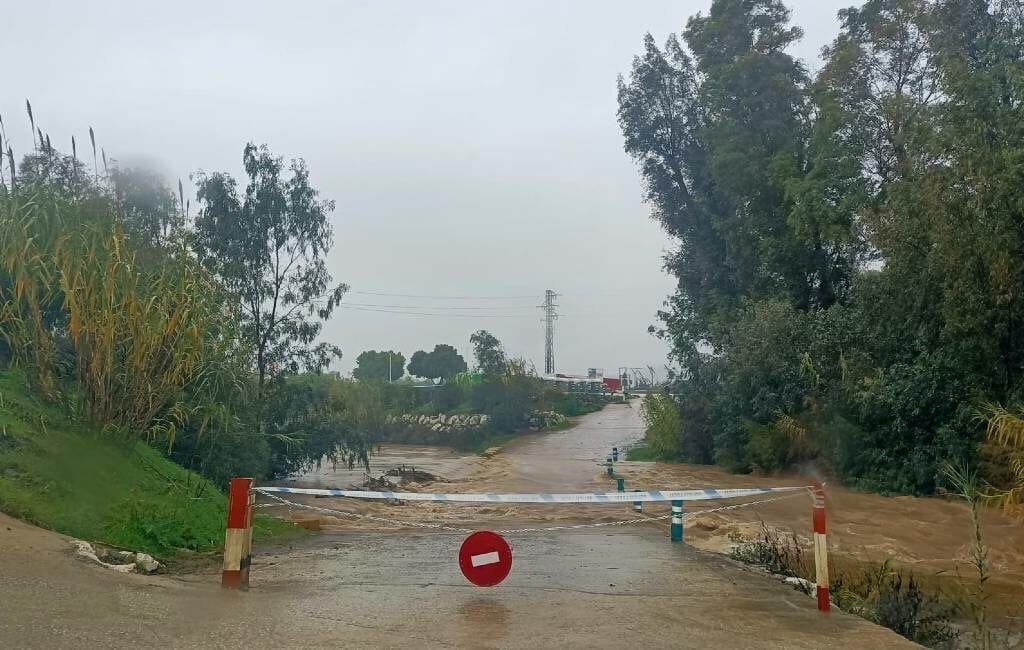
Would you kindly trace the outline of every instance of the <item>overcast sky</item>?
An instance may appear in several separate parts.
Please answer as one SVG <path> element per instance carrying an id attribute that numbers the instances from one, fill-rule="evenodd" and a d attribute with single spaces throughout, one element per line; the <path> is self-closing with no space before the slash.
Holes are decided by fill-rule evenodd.
<path id="1" fill-rule="evenodd" d="M 129 163 L 145 159 L 175 181 L 199 169 L 241 173 L 241 150 L 247 141 L 267 143 L 276 154 L 307 159 L 315 186 L 337 202 L 329 266 L 336 279 L 352 285 L 347 304 L 324 328 L 324 338 L 343 347 L 347 372 L 361 349 L 394 349 L 407 354 L 446 341 L 469 357 L 471 332 L 484 327 L 500 337 L 510 354 L 525 356 L 543 370 L 543 328 L 538 307 L 549 288 L 560 293 L 555 356 L 559 370 L 573 372 L 596 366 L 613 375 L 619 366 L 664 366 L 667 347 L 646 332 L 674 282 L 661 270 L 663 253 L 672 244 L 649 215 L 636 169 L 624 153 L 616 119 L 615 76 L 626 73 L 648 30 L 660 41 L 681 29 L 687 17 L 710 6 L 708 1 L 388 1 L 260 2 L 103 0 L 34 1 L 7 4 L 0 50 L 4 65 L 0 110 L 17 149 L 31 147 L 23 102 L 30 97 L 38 123 L 60 147 L 69 150 L 72 133 L 83 147 L 90 124 L 108 155 Z M 836 11 L 854 1 L 792 0 L 793 18 L 807 33 L 792 53 L 817 69 L 819 50 L 837 33 Z"/>

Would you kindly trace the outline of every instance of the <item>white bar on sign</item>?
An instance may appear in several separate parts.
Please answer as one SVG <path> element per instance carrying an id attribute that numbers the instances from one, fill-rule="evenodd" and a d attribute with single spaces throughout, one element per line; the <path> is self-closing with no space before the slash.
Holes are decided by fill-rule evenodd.
<path id="1" fill-rule="evenodd" d="M 500 561 L 498 552 L 494 551 L 488 553 L 471 556 L 471 567 L 477 567 L 497 563 Z"/>

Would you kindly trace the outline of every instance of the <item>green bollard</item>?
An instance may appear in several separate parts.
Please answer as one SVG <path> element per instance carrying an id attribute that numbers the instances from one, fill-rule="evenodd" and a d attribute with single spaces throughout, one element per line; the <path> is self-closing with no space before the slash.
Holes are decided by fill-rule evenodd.
<path id="1" fill-rule="evenodd" d="M 681 542 L 683 539 L 683 502 L 680 500 L 673 500 L 671 503 L 671 542 Z"/>
<path id="2" fill-rule="evenodd" d="M 609 456 L 606 461 L 607 473 L 609 477 L 613 476 L 613 461 L 611 457 Z"/>
<path id="3" fill-rule="evenodd" d="M 641 514 L 643 507 L 643 501 L 634 501 L 633 506 L 634 511 Z M 641 490 L 634 490 L 634 492 L 641 492 Z"/>
<path id="4" fill-rule="evenodd" d="M 621 477 L 617 477 L 619 478 L 616 478 L 617 486 L 617 491 L 620 492 L 624 492 L 625 490 L 624 485 L 624 481 L 625 479 Z"/>

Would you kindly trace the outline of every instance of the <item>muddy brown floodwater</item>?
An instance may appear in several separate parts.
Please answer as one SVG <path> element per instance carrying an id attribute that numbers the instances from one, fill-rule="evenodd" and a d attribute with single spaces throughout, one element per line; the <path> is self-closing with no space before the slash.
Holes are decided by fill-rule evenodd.
<path id="1" fill-rule="evenodd" d="M 365 513 L 390 519 L 473 528 L 523 528 L 632 519 L 632 510 L 624 504 L 581 506 L 367 502 L 353 499 L 306 499 L 306 503 L 350 514 L 330 514 L 293 507 L 267 508 L 268 512 L 308 521 L 323 531 L 291 545 L 255 548 L 250 592 L 221 592 L 216 570 L 183 577 L 120 576 L 68 559 L 61 537 L 14 522 L 14 532 L 0 538 L 0 640 L 13 640 L 11 647 L 413 647 L 618 648 L 628 644 L 652 648 L 893 648 L 914 646 L 894 633 L 842 612 L 820 615 L 811 598 L 706 549 L 723 550 L 729 531 L 750 531 L 759 519 L 803 535 L 809 535 L 809 501 L 798 498 L 745 511 L 700 515 L 686 528 L 687 544 L 671 544 L 664 522 L 568 531 L 541 531 L 510 536 L 514 564 L 509 578 L 496 588 L 474 588 L 459 572 L 456 556 L 463 533 L 392 527 L 353 516 Z M 524 436 L 490 459 L 435 448 L 387 445 L 372 459 L 374 472 L 402 463 L 439 475 L 444 481 L 415 487 L 422 491 L 468 492 L 607 491 L 615 488 L 600 465 L 611 449 L 641 437 L 638 408 L 614 404 L 565 431 Z M 962 507 L 936 500 L 902 500 L 831 490 L 831 543 L 835 552 L 889 554 L 930 567 L 944 566 L 962 555 L 965 541 L 955 541 Z M 806 480 L 797 476 L 772 480 L 733 476 L 708 468 L 623 461 L 618 467 L 629 489 L 777 485 Z M 996 535 L 1003 535 L 995 557 L 1012 572 L 1019 569 L 1019 530 L 1000 519 L 986 518 Z M 363 472 L 323 467 L 290 485 L 343 487 L 361 481 Z M 667 507 L 648 504 L 644 514 L 663 514 Z M 687 506 L 692 511 L 714 507 L 722 502 Z M 935 545 L 928 530 L 940 527 Z"/>

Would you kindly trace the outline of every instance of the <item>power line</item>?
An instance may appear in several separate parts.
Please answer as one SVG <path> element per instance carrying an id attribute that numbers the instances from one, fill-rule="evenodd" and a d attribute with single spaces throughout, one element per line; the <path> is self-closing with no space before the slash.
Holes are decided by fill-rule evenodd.
<path id="1" fill-rule="evenodd" d="M 496 300 L 519 299 L 533 299 L 535 296 L 527 295 L 510 295 L 486 296 L 446 295 L 407 294 L 401 293 L 378 292 L 368 291 L 349 290 L 347 293 L 351 294 L 392 297 L 431 299 L 473 300 Z"/>
<path id="2" fill-rule="evenodd" d="M 498 305 L 486 306 L 444 305 L 412 305 L 396 304 L 362 303 L 344 302 L 343 305 L 358 307 L 365 307 L 395 309 L 419 309 L 442 310 L 490 310 L 513 309 L 533 309 L 534 305 Z"/>
<path id="3" fill-rule="evenodd" d="M 380 309 L 347 305 L 343 303 L 338 308 L 354 311 L 420 316 L 443 317 L 487 318 L 533 318 L 528 314 L 501 314 L 479 313 L 455 313 L 433 312 L 424 312 L 397 310 L 391 309 Z"/>

